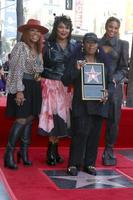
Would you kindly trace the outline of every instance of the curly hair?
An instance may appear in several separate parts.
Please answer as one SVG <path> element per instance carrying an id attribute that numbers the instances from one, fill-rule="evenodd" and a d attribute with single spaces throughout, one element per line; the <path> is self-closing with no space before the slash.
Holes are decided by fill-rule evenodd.
<path id="1" fill-rule="evenodd" d="M 69 37 L 68 35 L 68 40 L 72 39 L 71 38 L 72 28 L 72 23 L 71 18 L 65 15 L 60 15 L 62 16 L 56 16 L 54 21 L 53 28 L 48 40 L 51 41 L 55 41 L 57 37 L 57 29 L 59 25 L 61 22 L 67 26 L 70 30 Z"/>

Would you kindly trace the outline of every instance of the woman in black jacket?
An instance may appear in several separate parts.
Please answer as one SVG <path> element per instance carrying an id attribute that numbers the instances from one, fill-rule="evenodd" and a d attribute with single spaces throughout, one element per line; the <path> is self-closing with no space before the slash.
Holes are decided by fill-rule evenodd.
<path id="1" fill-rule="evenodd" d="M 71 19 L 64 15 L 56 16 L 54 22 L 53 29 L 48 39 L 45 44 L 43 59 L 44 63 L 44 70 L 42 74 L 42 97 L 43 97 L 41 113 L 39 119 L 39 133 L 43 136 L 49 136 L 49 141 L 47 153 L 47 165 L 55 165 L 63 162 L 63 158 L 58 154 L 58 149 L 59 137 L 63 137 L 68 135 L 68 129 L 70 126 L 70 113 L 72 96 L 72 92 L 66 87 L 62 84 L 61 77 L 63 76 L 67 61 L 69 61 L 72 53 L 76 46 L 76 41 L 71 39 L 72 25 Z"/>

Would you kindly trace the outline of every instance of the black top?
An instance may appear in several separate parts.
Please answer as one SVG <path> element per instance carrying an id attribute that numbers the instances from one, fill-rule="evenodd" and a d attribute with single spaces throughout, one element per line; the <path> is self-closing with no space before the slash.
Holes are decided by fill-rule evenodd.
<path id="1" fill-rule="evenodd" d="M 43 77 L 54 80 L 61 80 L 61 78 L 64 72 L 66 65 L 67 61 L 68 61 L 74 50 L 77 47 L 78 43 L 74 40 L 70 40 L 67 47 L 68 48 L 62 49 L 58 43 L 54 42 L 47 41 L 45 46 L 43 58 L 44 62 L 44 70 L 42 74 L 42 78 Z"/>

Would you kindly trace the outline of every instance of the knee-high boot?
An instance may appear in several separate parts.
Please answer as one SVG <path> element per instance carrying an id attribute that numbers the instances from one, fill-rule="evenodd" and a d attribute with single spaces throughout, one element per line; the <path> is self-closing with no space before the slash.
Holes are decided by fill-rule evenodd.
<path id="1" fill-rule="evenodd" d="M 15 122 L 12 127 L 9 137 L 8 142 L 6 149 L 6 151 L 4 157 L 4 166 L 11 169 L 16 169 L 18 168 L 14 160 L 14 152 L 16 145 L 17 141 L 18 141 L 21 135 L 21 132 L 24 126 L 24 125 L 21 124 L 17 122 Z"/>
<path id="2" fill-rule="evenodd" d="M 20 151 L 18 151 L 17 156 L 17 160 L 19 163 L 21 158 L 22 160 L 24 165 L 31 166 L 32 164 L 33 163 L 29 160 L 28 155 L 28 148 L 30 143 L 31 137 L 31 135 L 32 123 L 28 123 L 30 124 L 26 124 L 23 130 L 21 137 L 21 142 Z"/>

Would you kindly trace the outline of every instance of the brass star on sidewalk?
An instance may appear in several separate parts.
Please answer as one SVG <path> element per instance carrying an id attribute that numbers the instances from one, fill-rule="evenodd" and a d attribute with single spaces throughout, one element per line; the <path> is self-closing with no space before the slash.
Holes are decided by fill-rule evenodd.
<path id="1" fill-rule="evenodd" d="M 95 188 L 99 188 L 99 185 L 104 185 L 108 186 L 112 188 L 126 188 L 126 186 L 120 182 L 117 182 L 116 180 L 117 178 L 121 178 L 121 175 L 101 175 L 93 176 L 81 171 L 80 171 L 77 176 L 52 176 L 52 178 L 68 180 L 72 181 L 76 181 L 75 188 L 82 188 L 86 186 L 96 185 L 95 186 Z"/>
<path id="2" fill-rule="evenodd" d="M 125 173 L 125 176 L 120 170 L 104 169 L 99 169 L 101 170 L 97 170 L 97 175 L 95 176 L 90 175 L 82 171 L 79 171 L 77 176 L 69 176 L 66 172 L 66 170 L 46 170 L 44 171 L 47 176 L 60 188 L 63 189 L 79 189 L 77 188 L 85 189 L 89 189 L 108 188 L 133 188 L 133 181 L 131 177 L 127 177 Z"/>

